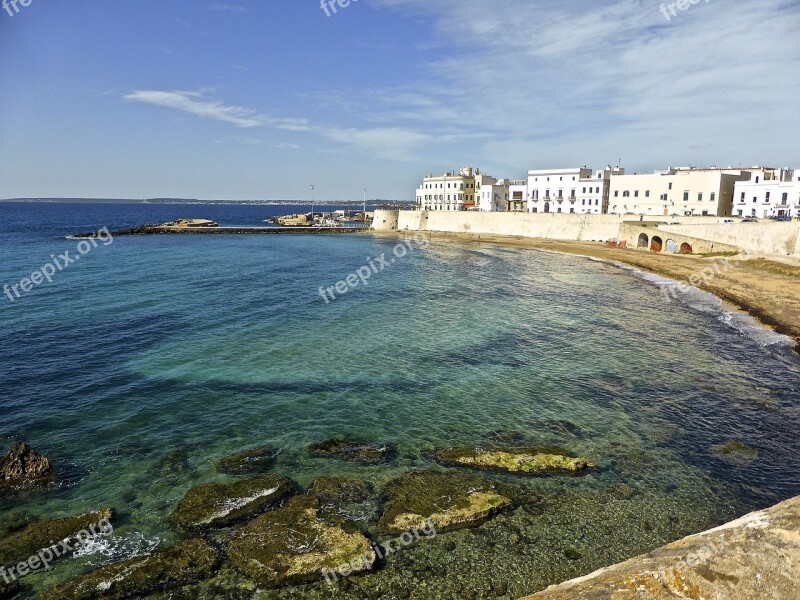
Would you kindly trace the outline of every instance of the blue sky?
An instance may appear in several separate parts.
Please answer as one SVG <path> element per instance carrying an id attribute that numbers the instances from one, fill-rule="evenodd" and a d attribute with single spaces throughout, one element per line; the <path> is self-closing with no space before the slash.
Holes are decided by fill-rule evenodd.
<path id="1" fill-rule="evenodd" d="M 317 0 L 184 1 L 144 0 L 35 0 L 12 16 L 0 10 L 0 197 L 175 197 L 213 199 L 308 199 L 312 182 L 320 199 L 359 199 L 365 186 L 371 198 L 412 199 L 421 175 L 473 164 L 498 177 L 522 178 L 527 169 L 622 163 L 631 173 L 682 164 L 800 166 L 800 35 L 800 0 L 706 0 L 664 16 L 661 2 L 640 0 L 359 0 L 328 18 Z"/>

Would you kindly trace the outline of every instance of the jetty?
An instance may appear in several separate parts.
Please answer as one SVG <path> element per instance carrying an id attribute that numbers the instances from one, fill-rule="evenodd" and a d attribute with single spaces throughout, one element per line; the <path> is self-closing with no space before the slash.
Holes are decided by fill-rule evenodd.
<path id="1" fill-rule="evenodd" d="M 133 228 L 124 229 L 111 232 L 111 236 L 162 235 L 273 235 L 303 234 L 307 235 L 326 234 L 347 234 L 364 233 L 370 230 L 363 226 L 352 227 L 348 226 L 323 226 L 265 227 L 223 227 L 212 221 L 199 219 L 189 220 L 185 218 L 168 223 L 162 224 L 148 224 Z M 97 233 L 82 233 L 72 237 L 79 239 L 84 239 L 96 237 Z"/>

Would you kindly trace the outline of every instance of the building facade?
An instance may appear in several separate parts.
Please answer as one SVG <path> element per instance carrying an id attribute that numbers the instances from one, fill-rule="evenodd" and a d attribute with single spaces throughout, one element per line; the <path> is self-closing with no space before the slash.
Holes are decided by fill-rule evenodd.
<path id="1" fill-rule="evenodd" d="M 800 218 L 800 170 L 756 168 L 751 170 L 751 178 L 747 181 L 737 181 L 735 187 L 732 214 L 739 217 L 755 217 L 761 219 L 780 217 Z"/>
<path id="2" fill-rule="evenodd" d="M 607 166 L 604 170 L 594 172 L 586 167 L 545 170 L 532 170 L 528 172 L 527 189 L 527 211 L 534 213 L 602 214 L 607 214 L 610 182 L 614 176 L 624 175 L 624 168 Z"/>
<path id="3" fill-rule="evenodd" d="M 428 175 L 423 180 L 421 186 L 417 189 L 415 207 L 418 210 L 437 211 L 435 210 L 456 211 L 467 210 L 475 207 L 477 202 L 476 193 L 476 177 L 481 177 L 480 171 L 469 167 L 464 167 L 458 172 L 449 172 L 439 176 Z"/>
<path id="4" fill-rule="evenodd" d="M 736 182 L 748 180 L 751 174 L 748 170 L 738 169 L 725 169 L 672 168 L 650 174 L 618 175 L 611 177 L 609 189 L 609 214 L 638 215 L 658 217 L 675 216 L 716 216 L 723 217 L 732 215 L 734 190 Z"/>
<path id="5" fill-rule="evenodd" d="M 484 212 L 506 212 L 508 209 L 509 193 L 509 179 L 503 179 L 500 180 L 486 175 L 478 174 L 475 177 L 475 182 L 476 204 L 474 209 Z"/>

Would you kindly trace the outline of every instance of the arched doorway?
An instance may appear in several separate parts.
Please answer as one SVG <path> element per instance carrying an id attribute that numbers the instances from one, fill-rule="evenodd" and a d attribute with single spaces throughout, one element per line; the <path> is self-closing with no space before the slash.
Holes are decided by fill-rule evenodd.
<path id="1" fill-rule="evenodd" d="M 670 253 L 677 253 L 679 248 L 678 249 L 678 244 L 673 240 L 672 239 L 668 239 L 666 243 L 666 251 Z"/>
<path id="2" fill-rule="evenodd" d="M 639 235 L 637 247 L 645 249 L 648 248 L 649 242 L 649 238 L 647 234 L 643 233 Z"/>
<path id="3" fill-rule="evenodd" d="M 651 241 L 650 250 L 653 252 L 661 252 L 663 245 L 663 241 L 659 236 L 654 236 Z"/>
<path id="4" fill-rule="evenodd" d="M 693 252 L 692 246 L 687 242 L 685 242 L 681 244 L 680 249 L 680 253 L 683 254 L 692 254 Z"/>
<path id="5" fill-rule="evenodd" d="M 549 213 L 550 211 L 550 204 L 549 202 L 545 202 L 544 207 L 544 211 L 545 213 Z"/>

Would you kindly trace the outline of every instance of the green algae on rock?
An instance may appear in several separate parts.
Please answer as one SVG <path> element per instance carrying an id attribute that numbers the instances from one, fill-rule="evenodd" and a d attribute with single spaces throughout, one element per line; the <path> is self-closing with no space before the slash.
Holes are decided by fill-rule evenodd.
<path id="1" fill-rule="evenodd" d="M 371 564 L 361 558 L 371 555 L 373 551 L 369 540 L 357 531 L 351 523 L 320 512 L 318 499 L 311 496 L 295 496 L 288 501 L 285 507 L 262 515 L 233 533 L 226 552 L 232 566 L 261 585 L 270 588 L 291 584 L 321 579 L 325 573 L 356 562 L 361 565 L 356 572 L 362 572 L 371 569 Z"/>
<path id="2" fill-rule="evenodd" d="M 111 520 L 113 516 L 113 510 L 110 506 L 97 511 L 60 519 L 33 522 L 17 531 L 0 540 L 0 567 L 25 561 L 42 550 L 50 547 L 59 542 L 75 538 L 81 531 L 95 532 L 99 533 L 102 522 Z"/>
<path id="3" fill-rule="evenodd" d="M 512 505 L 512 500 L 497 492 L 491 483 L 479 477 L 462 473 L 443 473 L 427 471 L 410 472 L 389 483 L 383 492 L 387 500 L 386 508 L 379 522 L 379 530 L 389 533 L 401 533 L 431 525 L 438 532 L 480 523 Z"/>
<path id="4" fill-rule="evenodd" d="M 279 502 L 294 492 L 296 486 L 287 478 L 278 474 L 271 474 L 241 480 L 230 484 L 202 484 L 192 487 L 186 494 L 170 517 L 170 523 L 186 529 L 210 529 L 229 526 L 255 516 L 264 511 L 277 506 Z"/>
<path id="5" fill-rule="evenodd" d="M 266 445 L 250 449 L 222 459 L 218 464 L 217 471 L 234 475 L 251 475 L 263 473 L 269 469 L 274 463 L 276 458 L 280 453 L 281 450 L 271 445 Z"/>
<path id="6" fill-rule="evenodd" d="M 713 455 L 734 466 L 746 466 L 758 459 L 758 451 L 750 446 L 736 440 L 729 440 L 723 443 L 713 446 L 711 450 Z"/>
<path id="7" fill-rule="evenodd" d="M 193 539 L 148 555 L 140 556 L 109 565 L 47 590 L 41 597 L 42 600 L 92 600 L 96 598 L 123 599 L 137 598 L 212 577 L 219 562 L 219 553 L 208 542 L 198 539 Z"/>
<path id="8" fill-rule="evenodd" d="M 449 466 L 457 466 L 488 470 L 494 470 L 535 475 L 551 473 L 563 472 L 576 474 L 595 466 L 588 459 L 572 457 L 566 452 L 554 449 L 520 448 L 492 449 L 449 448 L 438 452 L 437 456 L 440 462 Z"/>
<path id="9" fill-rule="evenodd" d="M 321 443 L 310 445 L 309 454 L 313 457 L 319 457 L 358 462 L 369 465 L 383 464 L 393 461 L 397 454 L 396 448 L 392 445 L 380 443 L 367 442 L 359 440 L 332 439 Z"/>

